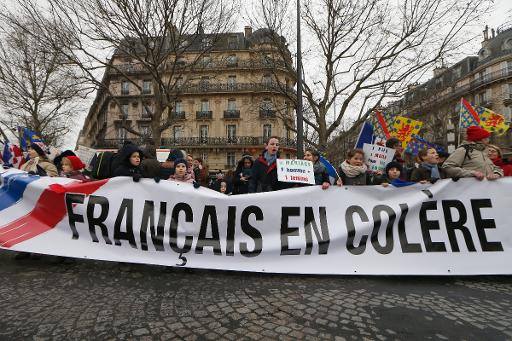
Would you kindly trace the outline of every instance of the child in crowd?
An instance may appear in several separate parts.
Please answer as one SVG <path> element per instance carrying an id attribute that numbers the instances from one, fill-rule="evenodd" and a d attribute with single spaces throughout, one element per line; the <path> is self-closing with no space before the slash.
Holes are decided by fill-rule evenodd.
<path id="1" fill-rule="evenodd" d="M 397 184 L 403 171 L 403 167 L 400 163 L 396 161 L 392 161 L 386 165 L 385 172 L 381 177 L 375 179 L 374 184 L 378 185 L 379 184 L 385 187 L 389 186 L 390 184 L 393 185 Z"/>
<path id="2" fill-rule="evenodd" d="M 85 168 L 85 164 L 78 158 L 80 157 L 69 155 L 71 156 L 66 156 L 62 158 L 60 163 L 62 169 L 59 176 L 83 181 L 87 181 L 90 179 L 84 175 L 81 170 Z"/>
<path id="3" fill-rule="evenodd" d="M 437 152 L 435 148 L 427 148 L 429 149 L 420 150 L 417 155 L 418 167 L 414 169 L 411 175 L 411 181 L 424 183 L 429 182 L 434 183 L 440 179 L 445 178 L 445 171 L 438 166 L 439 162 L 439 157 Z"/>
<path id="4" fill-rule="evenodd" d="M 223 181 L 220 184 L 220 193 L 228 195 L 229 195 L 232 193 L 228 193 L 228 189 L 227 182 Z"/>
<path id="5" fill-rule="evenodd" d="M 186 160 L 184 159 L 177 159 L 174 163 L 174 174 L 172 174 L 169 178 L 169 180 L 173 180 L 178 182 L 195 183 L 195 182 L 191 175 L 188 171 L 188 165 Z"/>
<path id="6" fill-rule="evenodd" d="M 125 144 L 121 149 L 118 154 L 119 156 L 120 164 L 114 171 L 114 177 L 121 176 L 128 176 L 132 177 L 135 182 L 138 182 L 142 176 L 141 160 L 143 159 L 143 153 L 136 145 L 132 144 Z"/>
<path id="7" fill-rule="evenodd" d="M 321 185 L 324 190 L 330 188 L 329 176 L 325 167 L 320 160 L 320 153 L 315 150 L 309 149 L 305 151 L 304 158 L 306 160 L 313 162 L 313 166 L 315 182 L 315 185 Z"/>
<path id="8" fill-rule="evenodd" d="M 353 149 L 355 150 L 350 150 L 347 154 L 346 160 L 342 163 L 340 169 L 339 174 L 342 185 L 367 185 L 371 184 L 371 178 L 366 165 L 364 162 L 364 154 L 363 150 L 359 149 Z"/>

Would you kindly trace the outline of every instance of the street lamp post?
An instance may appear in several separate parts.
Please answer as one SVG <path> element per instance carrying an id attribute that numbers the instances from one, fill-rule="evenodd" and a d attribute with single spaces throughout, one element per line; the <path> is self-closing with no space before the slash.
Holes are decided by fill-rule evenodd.
<path id="1" fill-rule="evenodd" d="M 297 104 L 296 109 L 297 139 L 297 158 L 302 159 L 304 156 L 303 116 L 302 85 L 302 67 L 301 44 L 301 36 L 300 13 L 300 0 L 296 0 L 297 2 L 297 71 Z"/>

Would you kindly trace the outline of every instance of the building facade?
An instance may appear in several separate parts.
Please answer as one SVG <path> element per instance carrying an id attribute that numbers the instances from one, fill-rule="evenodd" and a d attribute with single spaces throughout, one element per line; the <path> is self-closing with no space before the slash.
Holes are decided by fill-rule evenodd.
<path id="1" fill-rule="evenodd" d="M 415 118 L 424 122 L 421 135 L 431 141 L 448 147 L 448 151 L 452 151 L 465 137 L 465 131 L 458 128 L 459 122 L 460 99 L 463 97 L 475 105 L 486 107 L 505 116 L 506 121 L 510 123 L 512 116 L 512 22 L 501 26 L 496 30 L 486 27 L 483 34 L 482 46 L 477 56 L 469 56 L 450 67 L 435 68 L 433 78 L 422 84 L 411 85 L 408 91 L 402 99 L 388 106 L 387 110 Z M 510 149 L 512 138 L 512 134 L 510 130 L 502 136 L 493 136 L 493 142 L 506 149 Z"/>
<path id="2" fill-rule="evenodd" d="M 252 28 L 246 27 L 245 32 L 224 33 L 220 43 L 212 47 L 206 52 L 192 49 L 180 56 L 170 77 L 175 77 L 176 97 L 171 110 L 165 114 L 172 123 L 163 133 L 159 148 L 184 149 L 195 157 L 201 157 L 211 170 L 231 170 L 245 153 L 256 156 L 261 152 L 265 139 L 271 136 L 281 137 L 281 148 L 283 157 L 293 157 L 296 153 L 295 139 L 291 131 L 285 128 L 284 119 L 293 122 L 294 110 L 293 103 L 295 76 L 286 69 L 284 58 L 289 58 L 286 62 L 291 64 L 291 57 L 276 53 L 268 37 L 269 31 L 262 29 L 252 32 Z M 154 105 L 154 90 L 151 74 L 128 58 L 115 53 L 111 60 L 112 67 L 107 67 L 102 82 L 109 91 L 99 90 L 81 131 L 78 144 L 98 149 L 116 149 L 125 141 L 129 140 L 143 146 L 151 135 L 151 115 L 146 111 Z M 123 127 L 123 121 L 140 134 L 133 134 Z M 133 85 L 134 79 L 140 89 Z M 129 82 L 126 75 L 132 77 Z"/>

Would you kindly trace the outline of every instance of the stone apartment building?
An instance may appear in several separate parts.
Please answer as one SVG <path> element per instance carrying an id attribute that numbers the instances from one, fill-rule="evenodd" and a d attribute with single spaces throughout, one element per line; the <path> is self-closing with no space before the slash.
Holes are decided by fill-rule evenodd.
<path id="1" fill-rule="evenodd" d="M 421 85 L 411 85 L 409 90 L 402 99 L 389 105 L 386 110 L 416 118 L 424 122 L 422 135 L 431 141 L 448 147 L 449 152 L 465 138 L 463 129 L 458 128 L 459 120 L 460 100 L 462 96 L 474 104 L 486 107 L 505 116 L 506 120 L 510 123 L 512 115 L 512 22 L 501 26 L 496 30 L 486 27 L 483 34 L 482 46 L 477 56 L 468 56 L 450 67 L 435 68 L 433 78 Z M 512 140 L 512 133 L 510 130 L 501 137 L 493 137 L 493 141 L 506 149 L 510 148 Z"/>
<path id="2" fill-rule="evenodd" d="M 243 154 L 259 155 L 266 137 L 281 136 L 282 157 L 292 158 L 296 152 L 295 139 L 291 131 L 285 128 L 284 120 L 289 120 L 289 124 L 293 125 L 293 103 L 295 76 L 286 70 L 282 56 L 273 49 L 266 29 L 260 29 L 253 32 L 251 27 L 246 27 L 244 32 L 224 33 L 222 39 L 197 61 L 199 51 L 192 49 L 181 56 L 177 62 L 178 68 L 173 77 L 178 77 L 176 81 L 177 93 L 176 100 L 170 113 L 172 124 L 163 134 L 160 148 L 169 149 L 177 148 L 186 150 L 195 157 L 201 157 L 212 170 L 233 168 Z M 146 141 L 144 137 L 151 137 L 150 118 L 144 106 L 151 107 L 154 96 L 150 74 L 127 58 L 115 53 L 110 62 L 116 67 L 107 68 L 102 81 L 110 91 L 99 90 L 79 136 L 78 144 L 98 149 L 117 149 L 126 139 L 143 146 Z M 121 126 L 124 119 L 133 129 L 141 133 L 143 137 L 132 134 Z M 136 79 L 142 91 L 133 86 L 118 70 Z M 192 62 L 197 63 L 194 67 L 185 67 Z M 287 62 L 291 63 L 291 55 L 287 55 Z"/>

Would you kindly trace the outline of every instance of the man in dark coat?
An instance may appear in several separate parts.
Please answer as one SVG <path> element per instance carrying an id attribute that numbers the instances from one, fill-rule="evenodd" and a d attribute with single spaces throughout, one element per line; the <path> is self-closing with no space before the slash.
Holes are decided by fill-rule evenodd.
<path id="1" fill-rule="evenodd" d="M 278 181 L 277 172 L 277 158 L 279 158 L 279 139 L 276 137 L 270 137 L 266 144 L 265 149 L 258 159 L 253 164 L 251 177 L 249 181 L 249 193 L 266 192 L 275 191 L 292 187 L 293 184 Z"/>

